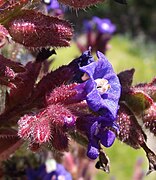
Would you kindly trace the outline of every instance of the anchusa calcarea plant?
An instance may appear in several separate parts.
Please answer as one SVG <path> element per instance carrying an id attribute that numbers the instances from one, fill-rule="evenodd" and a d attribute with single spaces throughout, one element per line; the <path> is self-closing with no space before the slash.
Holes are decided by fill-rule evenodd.
<path id="1" fill-rule="evenodd" d="M 37 171 L 28 165 L 24 175 L 29 179 L 42 178 L 53 178 L 58 179 L 59 176 L 69 179 L 77 179 L 81 177 L 87 176 L 86 170 L 92 160 L 96 160 L 95 167 L 109 173 L 110 167 L 109 158 L 104 151 L 105 148 L 112 146 L 116 138 L 130 146 L 136 149 L 143 148 L 149 161 L 149 173 L 156 169 L 156 156 L 148 145 L 148 138 L 146 135 L 146 130 L 156 136 L 156 79 L 154 78 L 151 83 L 139 84 L 132 87 L 134 69 L 127 70 L 116 75 L 111 64 L 103 53 L 99 51 L 96 52 L 97 58 L 92 57 L 91 46 L 78 57 L 71 61 L 68 65 L 64 65 L 53 71 L 48 72 L 48 64 L 47 59 L 57 52 L 49 47 L 69 47 L 73 34 L 73 29 L 69 22 L 58 17 L 51 16 L 41 13 L 37 7 L 45 2 L 37 0 L 18 0 L 16 1 L 0 1 L 0 45 L 2 52 L 0 56 L 0 143 L 0 162 L 9 158 L 11 154 L 25 144 L 34 152 L 39 151 L 50 152 L 56 160 L 64 158 L 64 165 L 66 169 L 61 164 L 56 164 L 55 169 L 47 170 L 48 166 L 43 162 Z M 69 0 L 60 0 L 57 2 L 76 8 L 82 8 L 104 1 L 102 0 L 89 0 L 85 1 Z M 108 30 L 107 34 L 114 33 L 115 27 L 108 19 L 101 20 L 106 25 L 101 28 L 101 21 L 97 16 L 93 18 L 101 33 Z M 18 56 L 18 51 L 25 51 L 27 52 L 27 57 L 30 61 L 24 64 L 17 62 Z M 2 169 L 1 177 L 6 175 L 4 169 Z M 76 155 L 79 157 L 79 162 L 75 163 Z M 116 1 L 124 4 L 126 1 Z M 81 145 L 75 147 L 75 142 Z M 25 57 L 19 56 L 24 61 Z M 88 157 L 87 162 L 83 161 Z M 72 154 L 76 150 L 77 154 Z"/>

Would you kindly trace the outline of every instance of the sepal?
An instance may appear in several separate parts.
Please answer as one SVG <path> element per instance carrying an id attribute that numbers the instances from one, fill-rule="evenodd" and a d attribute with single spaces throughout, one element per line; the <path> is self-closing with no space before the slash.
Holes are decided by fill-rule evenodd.
<path id="1" fill-rule="evenodd" d="M 131 70 L 126 70 L 119 73 L 118 76 L 119 80 L 121 84 L 121 88 L 122 86 L 121 91 L 121 100 L 125 95 L 126 94 L 130 91 L 131 84 L 132 86 L 134 71 L 135 73 L 135 69 L 129 69 Z"/>
<path id="2" fill-rule="evenodd" d="M 133 111 L 134 112 L 138 114 L 149 108 L 153 103 L 153 102 L 152 98 L 142 91 L 136 90 L 138 91 L 136 91 L 132 89 L 126 97 L 125 100 L 126 102 Z"/>

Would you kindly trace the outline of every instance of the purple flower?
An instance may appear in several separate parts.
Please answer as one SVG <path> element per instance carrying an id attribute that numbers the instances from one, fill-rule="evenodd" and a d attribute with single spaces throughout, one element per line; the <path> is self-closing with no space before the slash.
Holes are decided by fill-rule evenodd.
<path id="1" fill-rule="evenodd" d="M 43 3 L 47 5 L 47 9 L 49 13 L 52 9 L 53 13 L 54 14 L 52 15 L 57 16 L 63 15 L 66 8 L 66 6 L 64 5 L 61 6 L 57 0 L 43 0 Z"/>
<path id="2" fill-rule="evenodd" d="M 118 102 L 120 97 L 121 89 L 120 83 L 118 78 L 113 69 L 112 66 L 107 59 L 101 52 L 97 52 L 98 60 L 80 68 L 84 73 L 84 75 L 81 79 L 86 80 L 84 89 L 87 95 L 86 96 L 86 100 L 88 104 L 89 107 L 95 112 L 97 112 L 104 116 L 109 116 L 110 120 L 115 119 L 116 119 L 116 116 L 118 108 Z"/>
<path id="3" fill-rule="evenodd" d="M 112 34 L 115 32 L 116 28 L 117 27 L 113 24 L 112 24 L 111 20 L 106 18 L 102 19 L 98 17 L 94 16 L 91 20 L 85 20 L 83 24 L 83 27 L 85 31 L 86 35 L 86 41 L 85 45 L 80 42 L 82 41 L 77 41 L 77 45 L 80 51 L 82 52 L 86 50 L 90 45 L 95 53 L 97 50 L 103 52 L 105 55 L 106 51 L 111 47 L 107 45 L 109 41 L 112 37 Z"/>
<path id="4" fill-rule="evenodd" d="M 89 141 L 87 153 L 88 157 L 92 159 L 96 159 L 99 155 L 100 145 L 101 144 L 106 147 L 110 147 L 114 141 L 116 136 L 114 132 L 118 131 L 118 127 L 115 123 L 118 107 L 118 103 L 120 96 L 121 90 L 121 86 L 119 80 L 112 67 L 112 66 L 107 59 L 101 52 L 97 52 L 98 61 L 90 62 L 90 63 L 79 68 L 83 72 L 83 76 L 80 77 L 84 82 L 80 84 L 75 88 L 79 91 L 82 96 L 86 101 L 90 109 L 97 113 L 96 116 L 80 116 L 77 121 L 76 124 L 78 130 L 83 133 L 87 136 Z"/>
<path id="5" fill-rule="evenodd" d="M 43 4 L 44 2 L 48 7 L 50 9 L 59 9 L 60 7 L 60 6 L 57 0 L 43 0 Z"/>
<path id="6" fill-rule="evenodd" d="M 106 34 L 113 34 L 115 32 L 116 28 L 117 27 L 113 24 L 112 23 L 110 19 L 106 18 L 102 19 L 98 17 L 94 16 L 96 17 L 93 17 L 93 21 L 96 25 L 98 31 L 103 34 L 103 33 Z"/>
<path id="7" fill-rule="evenodd" d="M 73 79 L 74 82 L 78 82 L 79 83 L 83 82 L 81 78 L 84 73 L 79 69 L 79 68 L 87 65 L 95 61 L 94 60 L 94 59 L 91 54 L 91 48 L 88 48 L 90 49 L 82 53 L 82 55 L 78 58 L 73 60 L 69 65 L 70 66 L 77 68 L 77 70 L 76 74 Z"/>
<path id="8" fill-rule="evenodd" d="M 90 32 L 92 29 L 93 31 L 94 23 L 93 21 L 84 20 L 83 24 L 84 30 L 87 30 L 85 31 Z"/>
<path id="9" fill-rule="evenodd" d="M 102 116 L 96 117 L 87 116 L 85 117 L 81 117 L 77 123 L 77 128 L 87 136 L 89 143 L 88 142 L 87 156 L 92 159 L 96 159 L 99 155 L 100 145 L 101 144 L 106 147 L 110 147 L 114 142 L 116 137 L 115 133 L 119 131 L 118 127 L 115 122 L 116 121 L 110 121 L 110 119 Z"/>
<path id="10" fill-rule="evenodd" d="M 55 167 L 54 167 L 55 169 L 50 172 L 47 172 L 47 169 L 45 164 L 43 164 L 36 170 L 35 170 L 31 168 L 27 169 L 26 171 L 27 179 L 29 180 L 40 179 L 45 180 L 58 179 L 62 179 L 60 178 L 65 179 L 72 180 L 72 176 L 71 175 L 62 165 L 57 163 L 57 165 L 55 162 Z M 52 166 L 54 166 L 53 164 Z"/>
<path id="11" fill-rule="evenodd" d="M 82 53 L 82 55 L 78 58 L 73 61 L 76 62 L 79 66 L 80 67 L 86 66 L 87 65 L 95 61 L 94 60 L 94 59 L 92 55 L 91 54 L 91 47 L 88 48 L 90 49 Z"/>
<path id="12" fill-rule="evenodd" d="M 87 153 L 87 156 L 92 159 L 96 159 L 97 158 L 99 154 L 99 150 L 100 148 L 99 144 L 101 144 L 106 147 L 110 147 L 114 143 L 116 136 L 114 132 L 114 131 L 118 131 L 118 128 L 114 122 L 110 122 L 109 120 L 103 119 L 102 118 L 102 123 L 100 123 L 97 121 L 94 122 L 91 127 L 90 130 L 89 134 L 90 136 L 88 137 L 89 141 Z"/>

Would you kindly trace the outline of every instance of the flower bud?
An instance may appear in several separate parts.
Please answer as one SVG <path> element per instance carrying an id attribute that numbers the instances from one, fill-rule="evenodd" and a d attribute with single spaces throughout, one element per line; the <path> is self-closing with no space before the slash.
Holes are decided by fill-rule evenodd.
<path id="1" fill-rule="evenodd" d="M 0 25 L 0 48 L 4 46 L 7 42 L 8 41 L 10 41 L 11 37 L 8 32 L 6 28 L 4 26 Z"/>

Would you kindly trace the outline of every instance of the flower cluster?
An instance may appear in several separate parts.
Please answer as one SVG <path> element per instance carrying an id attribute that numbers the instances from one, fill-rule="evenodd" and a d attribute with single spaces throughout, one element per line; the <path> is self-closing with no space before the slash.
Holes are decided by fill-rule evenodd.
<path id="1" fill-rule="evenodd" d="M 96 51 L 98 50 L 104 53 L 104 55 L 109 48 L 110 48 L 108 43 L 112 36 L 116 30 L 116 26 L 112 23 L 110 19 L 106 18 L 102 19 L 96 16 L 94 16 L 91 21 L 85 20 L 84 23 L 84 28 L 86 35 L 86 41 L 85 45 L 84 45 L 78 41 L 77 40 L 77 45 L 81 52 L 85 50 L 90 46 L 92 46 L 93 51 L 97 52 Z"/>
<path id="2" fill-rule="evenodd" d="M 120 83 L 116 74 L 115 74 L 111 65 L 103 54 L 97 51 L 98 58 L 97 62 L 93 61 L 90 50 L 89 50 L 85 52 L 80 57 L 76 59 L 67 66 L 71 71 L 75 71 L 77 76 L 80 73 L 82 81 L 79 84 L 79 82 L 66 85 L 61 85 L 51 90 L 49 90 L 53 87 L 49 87 L 53 84 L 51 74 L 47 75 L 44 79 L 40 81 L 39 85 L 37 87 L 39 94 L 39 89 L 42 83 L 44 86 L 47 80 L 51 80 L 51 85 L 49 84 L 48 92 L 44 92 L 41 90 L 40 96 L 43 96 L 44 103 L 43 108 L 36 112 L 32 114 L 25 115 L 18 120 L 19 130 L 19 136 L 24 139 L 29 139 L 30 145 L 37 144 L 41 145 L 48 142 L 56 149 L 61 151 L 67 149 L 68 143 L 67 132 L 71 132 L 74 127 L 78 131 L 84 133 L 87 137 L 89 141 L 88 148 L 88 155 L 91 159 L 95 159 L 98 157 L 100 148 L 100 143 L 107 147 L 111 146 L 115 139 L 115 133 L 119 130 L 115 122 L 117 116 L 118 104 L 119 99 L 121 90 Z M 80 111 L 83 106 L 85 113 Z M 81 67 L 82 64 L 88 64 Z M 74 76 L 71 81 L 75 80 Z M 35 100 L 39 101 L 39 97 Z M 77 109 L 73 109 L 74 106 Z M 63 142 L 60 142 L 62 138 Z M 52 73 L 55 74 L 55 71 Z M 35 93 L 33 96 L 35 97 Z M 79 124 L 81 124 L 81 128 Z"/>

